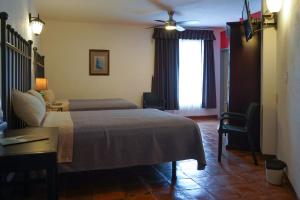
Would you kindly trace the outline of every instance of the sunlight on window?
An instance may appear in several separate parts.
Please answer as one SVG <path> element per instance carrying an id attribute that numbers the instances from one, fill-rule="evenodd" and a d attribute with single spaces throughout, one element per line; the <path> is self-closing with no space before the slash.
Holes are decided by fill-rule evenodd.
<path id="1" fill-rule="evenodd" d="M 194 110 L 198 110 L 201 108 L 202 100 L 203 71 L 203 64 L 204 44 L 202 40 L 180 40 L 179 43 L 179 104 L 180 110 L 186 110 L 190 111 Z"/>

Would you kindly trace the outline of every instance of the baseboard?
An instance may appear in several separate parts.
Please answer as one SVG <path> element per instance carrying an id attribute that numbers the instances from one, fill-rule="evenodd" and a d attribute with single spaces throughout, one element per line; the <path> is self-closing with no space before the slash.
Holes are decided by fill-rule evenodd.
<path id="1" fill-rule="evenodd" d="M 195 120 L 217 120 L 218 118 L 218 116 L 216 115 L 205 115 L 201 116 L 185 116 L 185 117 Z"/>

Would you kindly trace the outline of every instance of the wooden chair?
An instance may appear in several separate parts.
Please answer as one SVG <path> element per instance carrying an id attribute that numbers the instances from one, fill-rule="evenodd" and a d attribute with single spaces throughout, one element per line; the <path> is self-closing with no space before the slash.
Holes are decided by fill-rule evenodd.
<path id="1" fill-rule="evenodd" d="M 154 94 L 149 92 L 145 92 L 144 94 L 143 92 L 143 108 L 153 108 L 161 110 L 165 110 L 165 104 L 163 99 Z"/>
<path id="2" fill-rule="evenodd" d="M 259 103 L 251 103 L 248 108 L 246 114 L 230 112 L 226 112 L 221 114 L 220 124 L 219 127 L 218 131 L 219 135 L 218 156 L 218 161 L 221 162 L 222 148 L 222 143 L 223 134 L 246 134 L 248 139 L 249 146 L 251 150 L 255 165 L 257 165 L 257 160 L 255 154 L 255 150 L 252 132 L 253 130 L 254 121 L 255 117 L 255 114 L 259 107 Z M 232 125 L 230 124 L 230 120 L 238 121 L 242 123 L 243 124 L 242 126 Z"/>

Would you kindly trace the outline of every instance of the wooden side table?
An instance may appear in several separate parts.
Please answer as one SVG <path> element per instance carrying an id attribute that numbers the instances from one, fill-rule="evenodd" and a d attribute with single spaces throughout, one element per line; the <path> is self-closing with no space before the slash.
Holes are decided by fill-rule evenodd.
<path id="1" fill-rule="evenodd" d="M 55 103 L 53 104 L 48 104 L 47 103 L 46 108 L 48 112 L 52 111 L 57 112 L 62 112 L 64 107 L 65 106 L 61 103 Z"/>
<path id="2" fill-rule="evenodd" d="M 49 111 L 62 112 L 63 110 L 63 105 L 48 105 L 47 107 L 47 111 Z"/>
<path id="3" fill-rule="evenodd" d="M 26 128 L 10 131 L 4 134 L 9 137 L 11 136 L 28 135 L 32 135 L 39 134 L 47 136 L 50 139 L 44 140 L 31 142 L 6 146 L 0 146 L 0 171 L 3 172 L 26 171 L 37 170 L 45 169 L 47 173 L 47 177 L 48 197 L 49 200 L 58 200 L 57 183 L 57 154 L 58 132 L 58 128 Z"/>

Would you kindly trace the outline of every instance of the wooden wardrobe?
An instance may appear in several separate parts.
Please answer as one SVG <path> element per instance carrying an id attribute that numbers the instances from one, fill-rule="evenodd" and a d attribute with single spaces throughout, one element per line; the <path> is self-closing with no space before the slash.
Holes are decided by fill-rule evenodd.
<path id="1" fill-rule="evenodd" d="M 261 71 L 261 38 L 260 31 L 254 34 L 253 38 L 247 42 L 245 37 L 243 25 L 239 22 L 231 22 L 227 24 L 229 28 L 230 42 L 230 56 L 229 75 L 228 104 L 228 112 L 234 112 L 245 113 L 249 104 L 252 102 L 260 103 L 260 93 Z M 248 142 L 247 137 L 236 135 L 228 135 L 228 143 L 226 147 L 235 149 L 248 150 Z M 254 138 L 255 146 L 258 151 L 260 150 L 260 115 L 257 111 L 256 116 L 255 127 L 253 132 Z"/>

